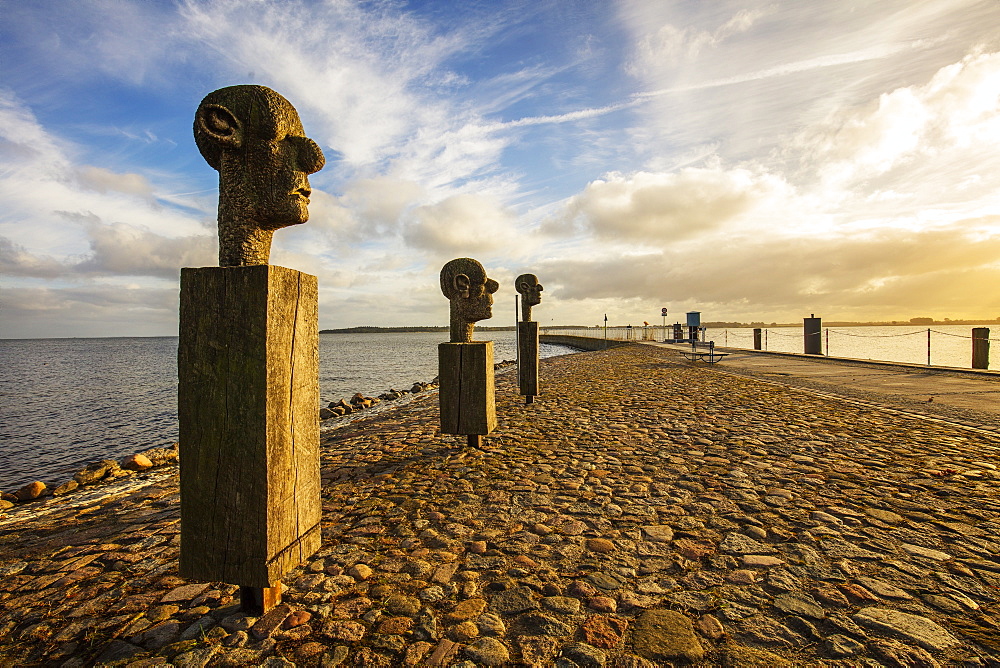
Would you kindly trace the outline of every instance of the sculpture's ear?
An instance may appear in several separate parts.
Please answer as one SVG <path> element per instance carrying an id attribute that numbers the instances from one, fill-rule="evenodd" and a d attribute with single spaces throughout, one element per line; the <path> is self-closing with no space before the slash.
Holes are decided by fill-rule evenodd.
<path id="1" fill-rule="evenodd" d="M 242 143 L 242 126 L 239 120 L 226 108 L 220 105 L 212 104 L 206 104 L 199 108 L 196 117 L 196 122 L 200 131 L 221 145 L 225 148 L 238 149 Z"/>
<path id="2" fill-rule="evenodd" d="M 526 292 L 530 287 L 527 282 L 523 281 L 519 281 L 516 286 L 516 290 L 521 293 Z"/>
<path id="3" fill-rule="evenodd" d="M 454 278 L 454 285 L 458 295 L 462 298 L 469 298 L 471 282 L 468 276 L 464 274 L 457 274 Z"/>

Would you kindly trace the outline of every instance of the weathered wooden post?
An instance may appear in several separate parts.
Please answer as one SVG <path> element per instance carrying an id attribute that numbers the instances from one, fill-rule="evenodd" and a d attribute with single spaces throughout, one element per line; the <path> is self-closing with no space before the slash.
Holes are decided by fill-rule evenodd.
<path id="1" fill-rule="evenodd" d="M 441 431 L 446 434 L 462 434 L 468 436 L 468 445 L 477 447 L 481 444 L 481 438 L 495 430 L 497 425 L 495 405 L 493 341 L 472 341 L 475 322 L 492 317 L 493 295 L 499 286 L 496 281 L 487 277 L 485 270 L 479 262 L 470 258 L 458 258 L 447 263 L 441 270 L 440 281 L 442 292 L 450 300 L 450 342 L 439 344 L 439 399 Z"/>
<path id="2" fill-rule="evenodd" d="M 822 342 L 821 338 L 822 320 L 816 317 L 813 313 L 811 317 L 803 319 L 804 323 L 803 327 L 804 337 L 804 353 L 809 354 L 822 355 Z"/>
<path id="3" fill-rule="evenodd" d="M 973 346 L 972 357 L 972 368 L 977 369 L 989 369 L 989 356 L 990 342 L 989 338 L 990 328 L 973 328 L 972 333 Z"/>
<path id="4" fill-rule="evenodd" d="M 521 320 L 518 324 L 519 393 L 525 397 L 525 404 L 533 404 L 534 397 L 539 394 L 538 383 L 539 338 L 538 323 L 531 319 L 531 308 L 541 302 L 542 285 L 538 283 L 537 277 L 533 274 L 523 274 L 516 279 L 515 286 L 517 291 L 521 296 Z"/>
<path id="5" fill-rule="evenodd" d="M 762 350 L 762 328 L 753 328 L 753 346 L 754 350 Z"/>
<path id="6" fill-rule="evenodd" d="M 273 231 L 308 220 L 309 183 L 307 177 L 324 166 L 322 150 L 305 135 L 296 110 L 285 98 L 265 86 L 230 86 L 207 95 L 196 112 L 194 131 L 199 151 L 219 174 L 219 267 L 186 268 L 181 271 L 178 409 L 180 436 L 181 539 L 180 575 L 197 580 L 239 584 L 243 609 L 260 614 L 280 602 L 282 576 L 317 550 L 320 544 L 320 505 L 317 278 L 308 274 L 268 264 Z"/>

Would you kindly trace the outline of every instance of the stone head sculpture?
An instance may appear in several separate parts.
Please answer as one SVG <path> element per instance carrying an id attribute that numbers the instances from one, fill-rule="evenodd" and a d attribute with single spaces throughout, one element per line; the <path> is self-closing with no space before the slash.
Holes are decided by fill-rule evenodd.
<path id="1" fill-rule="evenodd" d="M 267 87 L 256 85 L 237 85 L 216 90 L 203 99 L 197 110 L 194 123 L 195 141 L 203 157 L 219 174 L 219 266 L 243 266 L 267 264 L 274 230 L 307 222 L 310 188 L 307 175 L 321 170 L 326 161 L 321 150 L 313 140 L 306 137 L 297 111 L 284 97 Z"/>
<path id="2" fill-rule="evenodd" d="M 522 321 L 531 321 L 531 307 L 537 305 L 541 302 L 541 293 L 544 287 L 538 283 L 537 277 L 533 274 L 522 274 L 516 278 L 515 286 L 518 293 L 522 296 L 521 307 Z"/>
<path id="3" fill-rule="evenodd" d="M 442 292 L 450 301 L 450 342 L 471 342 L 475 321 L 492 318 L 493 294 L 498 290 L 499 284 L 495 280 L 487 278 L 485 270 L 479 262 L 470 258 L 459 258 L 450 261 L 441 269 L 440 278 Z"/>

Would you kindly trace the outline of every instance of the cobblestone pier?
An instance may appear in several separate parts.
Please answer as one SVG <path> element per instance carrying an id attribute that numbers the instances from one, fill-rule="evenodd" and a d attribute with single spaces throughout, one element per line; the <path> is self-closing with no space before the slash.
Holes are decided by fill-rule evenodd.
<path id="1" fill-rule="evenodd" d="M 466 447 L 465 438 L 439 435 L 436 394 L 327 432 L 323 445 L 323 546 L 314 559 L 289 575 L 283 604 L 259 619 L 239 613 L 234 586 L 178 579 L 178 497 L 175 471 L 96 494 L 25 504 L 0 515 L 0 666 L 459 666 L 649 667 L 654 666 L 1000 666 L 1000 435 L 865 405 L 685 363 L 669 349 L 635 345 L 542 360 L 542 396 L 524 406 L 513 373 L 497 376 L 498 429 L 479 450 Z"/>

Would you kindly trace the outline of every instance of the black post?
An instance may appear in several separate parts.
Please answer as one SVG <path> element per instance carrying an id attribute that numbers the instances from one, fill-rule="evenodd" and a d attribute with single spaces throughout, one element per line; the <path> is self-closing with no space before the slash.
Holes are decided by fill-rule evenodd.
<path id="1" fill-rule="evenodd" d="M 804 354 L 822 355 L 822 341 L 821 336 L 822 322 L 821 318 L 817 318 L 814 314 L 808 318 L 804 318 Z"/>

